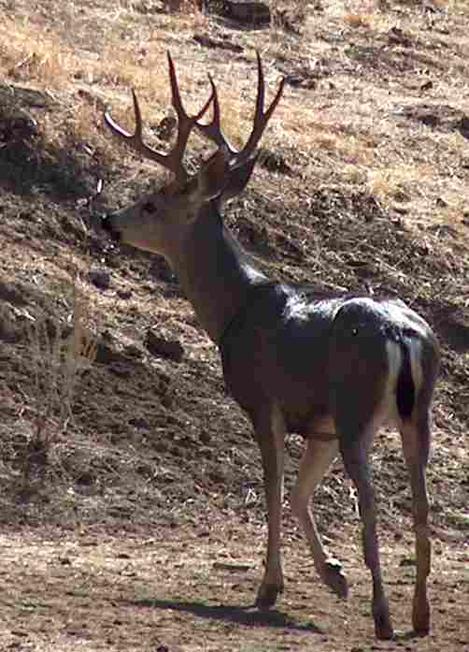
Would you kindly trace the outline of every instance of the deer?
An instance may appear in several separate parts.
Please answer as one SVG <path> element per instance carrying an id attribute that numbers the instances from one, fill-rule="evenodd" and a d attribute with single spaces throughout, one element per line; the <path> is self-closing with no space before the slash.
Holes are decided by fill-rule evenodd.
<path id="1" fill-rule="evenodd" d="M 363 559 L 371 575 L 372 591 L 371 601 L 375 635 L 379 639 L 393 638 L 393 628 L 382 575 L 377 530 L 377 506 L 369 459 L 370 447 L 380 426 L 391 424 L 399 431 L 410 482 L 415 540 L 416 576 L 412 607 L 413 632 L 424 637 L 430 630 L 430 607 L 427 595 L 427 579 L 432 565 L 426 473 L 431 441 L 431 405 L 439 367 L 439 347 L 435 336 L 426 321 L 400 299 L 324 292 L 270 279 L 240 244 L 222 220 L 222 205 L 243 191 L 249 181 L 259 155 L 258 143 L 282 95 L 285 79 L 281 80 L 271 104 L 265 108 L 265 81 L 261 57 L 257 52 L 257 95 L 251 131 L 242 149 L 236 149 L 222 131 L 220 106 L 216 84 L 209 74 L 210 96 L 196 115 L 188 115 L 183 105 L 174 63 L 168 52 L 171 101 L 177 120 L 176 141 L 167 153 L 144 144 L 141 112 L 137 96 L 132 89 L 135 129 L 130 134 L 105 111 L 103 120 L 112 133 L 137 153 L 167 169 L 172 176 L 156 191 L 149 193 L 130 206 L 102 216 L 102 226 L 114 240 L 164 257 L 176 275 L 204 330 L 219 349 L 224 379 L 228 391 L 250 419 L 262 462 L 267 518 L 267 542 L 264 572 L 254 604 L 260 609 L 272 608 L 284 587 L 280 546 L 286 433 L 297 433 L 304 438 L 304 449 L 290 500 L 292 511 L 299 521 L 320 579 L 340 598 L 348 597 L 348 583 L 340 562 L 328 553 L 322 542 L 312 508 L 312 495 L 330 466 L 339 454 L 357 495 L 362 534 Z M 183 160 L 190 135 L 194 130 L 215 149 L 191 175 Z"/>

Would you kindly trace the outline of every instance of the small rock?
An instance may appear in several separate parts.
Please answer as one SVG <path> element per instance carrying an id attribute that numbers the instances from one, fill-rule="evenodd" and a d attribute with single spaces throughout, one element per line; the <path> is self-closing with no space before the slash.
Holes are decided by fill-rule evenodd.
<path id="1" fill-rule="evenodd" d="M 28 632 L 23 630 L 17 629 L 12 629 L 10 633 L 14 636 L 20 637 L 24 637 L 28 636 Z M 15 648 L 10 648 L 13 649 Z"/>
<path id="2" fill-rule="evenodd" d="M 388 39 L 390 44 L 396 45 L 400 45 L 405 48 L 412 46 L 412 40 L 410 36 L 401 29 L 397 27 L 392 27 L 388 33 Z"/>
<path id="3" fill-rule="evenodd" d="M 210 433 L 205 430 L 202 430 L 199 435 L 199 438 L 201 442 L 205 444 L 209 444 L 211 441 L 211 437 Z"/>
<path id="4" fill-rule="evenodd" d="M 132 8 L 137 12 L 143 14 L 155 14 L 162 13 L 166 10 L 165 3 L 161 0 L 141 0 L 134 3 Z"/>
<path id="5" fill-rule="evenodd" d="M 399 564 L 400 567 L 405 567 L 414 566 L 416 565 L 416 561 L 414 558 L 406 557 L 402 559 L 401 560 Z"/>
<path id="6" fill-rule="evenodd" d="M 18 114 L 17 116 L 5 117 L 0 118 L 0 140 L 4 143 L 8 144 L 23 143 L 31 141 L 38 136 L 38 128 L 37 123 L 32 117 Z"/>
<path id="7" fill-rule="evenodd" d="M 177 126 L 177 120 L 172 115 L 163 117 L 157 126 L 155 130 L 157 136 L 160 140 L 165 141 L 169 141 L 172 137 L 174 133 Z"/>
<path id="8" fill-rule="evenodd" d="M 433 82 L 430 80 L 428 80 L 420 86 L 420 90 L 422 91 L 426 91 L 432 89 L 433 87 Z"/>
<path id="9" fill-rule="evenodd" d="M 107 364 L 114 360 L 114 351 L 107 344 L 102 341 L 98 341 L 97 348 L 95 360 L 98 363 L 103 364 Z"/>
<path id="10" fill-rule="evenodd" d="M 129 366 L 121 362 L 114 362 L 109 365 L 109 371 L 117 376 L 122 378 L 127 379 L 131 377 L 132 371 Z"/>
<path id="11" fill-rule="evenodd" d="M 109 289 L 110 285 L 110 274 L 105 270 L 98 269 L 94 269 L 89 271 L 88 277 L 89 281 L 99 289 L 104 290 Z"/>
<path id="12" fill-rule="evenodd" d="M 306 11 L 304 6 L 301 6 L 301 3 L 288 3 L 294 5 L 289 7 L 288 4 L 284 7 L 280 6 L 274 8 L 274 21 L 275 25 L 297 36 L 301 35 L 301 29 L 306 17 Z"/>
<path id="13" fill-rule="evenodd" d="M 181 362 L 184 352 L 182 345 L 177 340 L 169 340 L 156 335 L 152 330 L 148 330 L 145 339 L 145 345 L 149 352 L 155 356 L 170 359 L 176 362 Z"/>
<path id="14" fill-rule="evenodd" d="M 407 215 L 409 212 L 409 208 L 405 206 L 395 205 L 392 207 L 395 212 L 400 214 L 403 215 Z"/>
<path id="15" fill-rule="evenodd" d="M 463 116 L 456 126 L 457 128 L 460 132 L 465 138 L 469 139 L 469 117 L 465 116 Z"/>
<path id="16" fill-rule="evenodd" d="M 10 310 L 9 310 L 7 305 L 0 305 L 0 341 L 11 343 L 15 343 L 19 340 L 21 336 L 18 328 Z"/>
<path id="17" fill-rule="evenodd" d="M 246 572 L 253 568 L 251 564 L 236 563 L 220 562 L 217 561 L 212 564 L 212 567 L 216 570 L 224 570 L 234 572 Z"/>
<path id="18" fill-rule="evenodd" d="M 6 281 L 0 280 L 0 300 L 11 303 L 16 306 L 22 306 L 27 304 L 27 301 L 23 295 L 21 288 L 14 284 Z"/>
<path id="19" fill-rule="evenodd" d="M 239 53 L 243 51 L 243 47 L 237 44 L 235 44 L 226 39 L 215 39 L 207 35 L 203 34 L 195 34 L 192 39 L 202 46 L 214 49 L 217 48 Z"/>
<path id="20" fill-rule="evenodd" d="M 130 345 L 125 346 L 123 350 L 124 355 L 129 358 L 135 359 L 139 359 L 143 357 L 143 352 L 141 348 L 133 344 L 128 344 Z"/>
<path id="21" fill-rule="evenodd" d="M 95 482 L 95 478 L 92 472 L 88 471 L 84 471 L 76 480 L 77 485 L 83 485 L 90 486 L 94 484 Z"/>
<path id="22" fill-rule="evenodd" d="M 292 168 L 287 162 L 282 154 L 278 152 L 262 148 L 261 152 L 260 161 L 261 166 L 271 172 L 276 172 L 282 174 L 288 175 L 292 174 Z"/>
<path id="23" fill-rule="evenodd" d="M 115 349 L 109 344 L 105 341 L 104 337 L 98 341 L 97 346 L 95 361 L 100 364 L 109 364 L 127 362 L 129 361 L 129 358 L 121 352 Z"/>
<path id="24" fill-rule="evenodd" d="M 215 469 L 207 473 L 208 478 L 214 483 L 219 485 L 223 485 L 226 483 L 226 479 L 222 472 L 219 470 Z"/>
<path id="25" fill-rule="evenodd" d="M 118 289 L 116 292 L 117 295 L 120 299 L 127 300 L 132 296 L 132 294 L 131 290 L 123 289 Z"/>
<path id="26" fill-rule="evenodd" d="M 238 22 L 245 26 L 255 27 L 266 26 L 270 25 L 271 21 L 271 14 L 269 6 L 263 2 L 255 1 L 233 0 L 226 0 L 223 4 L 223 12 L 226 17 Z"/>
<path id="27" fill-rule="evenodd" d="M 143 417 L 136 417 L 129 419 L 129 425 L 133 426 L 138 429 L 141 430 L 150 430 L 150 425 L 148 421 Z"/>
<path id="28" fill-rule="evenodd" d="M 292 73 L 285 76 L 285 82 L 289 85 L 295 88 L 299 87 L 307 89 L 312 89 L 314 90 L 317 86 L 317 80 L 309 75 L 306 75 L 301 72 L 296 73 Z"/>

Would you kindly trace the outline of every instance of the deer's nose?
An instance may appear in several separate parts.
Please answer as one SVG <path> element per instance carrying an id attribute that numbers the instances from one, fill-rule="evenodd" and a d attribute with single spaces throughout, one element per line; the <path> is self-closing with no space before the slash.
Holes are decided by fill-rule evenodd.
<path id="1" fill-rule="evenodd" d="M 119 231 L 115 227 L 113 223 L 113 214 L 107 214 L 101 217 L 101 226 L 111 237 L 114 241 L 119 242 L 121 237 Z"/>

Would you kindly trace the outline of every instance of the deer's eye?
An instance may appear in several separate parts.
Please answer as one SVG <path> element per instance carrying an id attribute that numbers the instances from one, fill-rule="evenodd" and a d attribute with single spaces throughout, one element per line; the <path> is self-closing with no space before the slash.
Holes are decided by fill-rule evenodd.
<path id="1" fill-rule="evenodd" d="M 142 210 L 147 213 L 150 214 L 154 214 L 156 211 L 156 206 L 151 202 L 145 202 L 142 206 Z"/>

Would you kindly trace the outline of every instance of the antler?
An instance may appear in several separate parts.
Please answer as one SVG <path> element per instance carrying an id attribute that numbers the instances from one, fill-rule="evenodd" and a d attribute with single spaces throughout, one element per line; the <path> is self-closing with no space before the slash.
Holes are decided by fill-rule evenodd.
<path id="1" fill-rule="evenodd" d="M 267 111 L 264 111 L 265 91 L 265 82 L 261 59 L 258 51 L 256 51 L 258 74 L 258 83 L 255 114 L 253 121 L 253 127 L 250 135 L 245 145 L 241 150 L 237 150 L 231 145 L 221 129 L 220 114 L 220 108 L 216 86 L 210 74 L 209 76 L 212 92 L 209 102 L 213 97 L 213 117 L 209 124 L 202 124 L 196 122 L 197 129 L 207 138 L 213 142 L 220 148 L 227 152 L 232 167 L 247 160 L 252 154 L 261 138 L 265 128 L 282 95 L 285 82 L 285 78 L 282 78 L 276 94 Z"/>
<path id="2" fill-rule="evenodd" d="M 188 139 L 194 126 L 198 125 L 198 121 L 204 115 L 213 99 L 215 102 L 215 88 L 212 82 L 212 93 L 202 108 L 196 115 L 190 116 L 184 110 L 179 90 L 175 68 L 169 51 L 167 55 L 168 59 L 172 101 L 172 105 L 175 110 L 178 120 L 178 127 L 176 143 L 169 153 L 165 154 L 150 147 L 143 142 L 142 135 L 142 122 L 141 113 L 136 93 L 132 88 L 132 94 L 135 118 L 135 129 L 133 134 L 129 133 L 113 120 L 107 111 L 104 115 L 104 121 L 114 134 L 121 138 L 139 153 L 163 166 L 175 174 L 177 181 L 182 182 L 186 181 L 188 175 L 183 163 L 184 154 Z"/>

